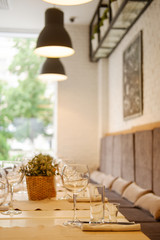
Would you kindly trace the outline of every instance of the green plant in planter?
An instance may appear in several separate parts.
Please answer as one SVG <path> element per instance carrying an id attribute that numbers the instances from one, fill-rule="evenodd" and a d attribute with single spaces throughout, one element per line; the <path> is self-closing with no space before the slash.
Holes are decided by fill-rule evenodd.
<path id="1" fill-rule="evenodd" d="M 110 9 L 106 8 L 101 18 L 100 23 L 100 27 L 104 25 L 103 24 L 104 20 L 108 18 L 108 14 L 109 10 Z"/>
<path id="2" fill-rule="evenodd" d="M 53 176 L 58 174 L 58 164 L 56 164 L 54 163 L 54 159 L 49 155 L 45 155 L 40 153 L 40 154 L 37 155 L 24 166 L 21 170 L 22 171 L 23 171 L 26 176 Z"/>
<path id="3" fill-rule="evenodd" d="M 93 29 L 92 39 L 94 39 L 94 34 L 98 33 L 98 25 L 96 24 Z"/>

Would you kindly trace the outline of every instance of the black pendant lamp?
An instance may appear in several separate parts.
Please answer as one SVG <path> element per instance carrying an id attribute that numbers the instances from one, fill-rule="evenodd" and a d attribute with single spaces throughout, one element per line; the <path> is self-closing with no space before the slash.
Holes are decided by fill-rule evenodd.
<path id="1" fill-rule="evenodd" d="M 64 16 L 63 12 L 58 9 L 54 8 L 50 8 L 46 10 L 45 15 L 45 26 L 38 37 L 36 49 L 34 51 L 36 54 L 45 57 L 54 58 L 58 58 L 65 57 L 73 55 L 75 51 L 74 51 L 70 37 L 64 27 Z"/>
<path id="2" fill-rule="evenodd" d="M 39 80 L 46 81 L 62 81 L 67 79 L 67 77 L 65 73 L 65 70 L 61 62 L 58 58 L 47 58 L 42 67 L 41 72 L 38 77 Z"/>
<path id="3" fill-rule="evenodd" d="M 78 5 L 87 3 L 93 1 L 91 0 L 42 0 L 44 1 L 52 4 L 61 5 Z"/>

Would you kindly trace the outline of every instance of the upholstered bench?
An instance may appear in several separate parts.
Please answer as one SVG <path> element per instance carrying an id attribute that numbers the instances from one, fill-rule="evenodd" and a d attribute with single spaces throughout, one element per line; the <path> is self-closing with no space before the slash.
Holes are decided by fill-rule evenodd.
<path id="1" fill-rule="evenodd" d="M 137 184 L 133 182 L 127 181 L 119 177 L 114 177 L 110 175 L 107 175 L 98 171 L 94 171 L 91 175 L 91 181 L 96 182 L 100 184 L 104 184 L 106 186 L 105 191 L 105 195 L 108 199 L 109 202 L 116 202 L 120 203 L 119 211 L 130 221 L 133 221 L 141 224 L 142 231 L 152 240 L 160 240 L 160 197 L 153 194 L 151 190 L 141 188 Z"/>

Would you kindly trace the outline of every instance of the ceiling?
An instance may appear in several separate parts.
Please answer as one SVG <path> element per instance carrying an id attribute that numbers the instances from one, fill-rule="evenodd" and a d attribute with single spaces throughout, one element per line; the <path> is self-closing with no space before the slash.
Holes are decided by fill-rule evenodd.
<path id="1" fill-rule="evenodd" d="M 0 0 L 0 32 L 27 32 L 36 33 L 40 31 L 43 27 L 44 25 L 44 14 L 46 9 L 49 8 L 53 7 L 53 5 L 47 3 L 42 1 L 43 0 Z M 61 9 L 64 13 L 64 18 L 65 24 L 89 25 L 96 8 L 98 4 L 99 0 L 94 0 L 91 2 L 86 4 L 75 6 L 54 6 L 57 8 Z M 9 8 L 8 9 L 4 9 L 4 3 L 8 4 Z M 71 23 L 70 19 L 75 16 L 75 21 Z"/>

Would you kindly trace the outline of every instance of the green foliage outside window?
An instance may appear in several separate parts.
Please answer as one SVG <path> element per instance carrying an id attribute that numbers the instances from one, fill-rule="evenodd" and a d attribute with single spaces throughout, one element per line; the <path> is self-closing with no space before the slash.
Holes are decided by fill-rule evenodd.
<path id="1" fill-rule="evenodd" d="M 0 81 L 0 159 L 4 159 L 7 158 L 9 148 L 7 142 L 7 138 L 14 136 L 19 140 L 23 140 L 28 137 L 32 140 L 36 135 L 32 136 L 31 119 L 40 119 L 37 121 L 41 121 L 44 126 L 52 122 L 53 114 L 53 107 L 51 101 L 45 95 L 46 85 L 38 80 L 37 76 L 40 70 L 40 67 L 44 59 L 35 55 L 33 52 L 35 45 L 35 39 L 25 38 L 27 39 L 13 38 L 14 46 L 16 52 L 11 63 L 9 67 L 9 71 L 13 74 L 17 76 L 18 83 L 17 87 L 12 87 L 8 85 L 2 81 Z M 17 132 L 11 133 L 8 130 L 8 126 L 16 120 L 14 119 L 24 119 L 26 124 L 20 126 L 23 134 L 18 133 L 18 127 Z M 47 108 L 44 106 L 48 106 Z"/>

